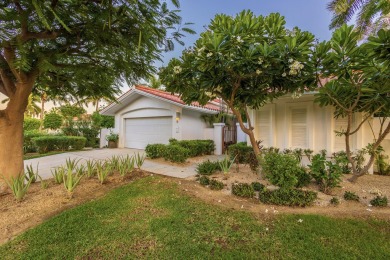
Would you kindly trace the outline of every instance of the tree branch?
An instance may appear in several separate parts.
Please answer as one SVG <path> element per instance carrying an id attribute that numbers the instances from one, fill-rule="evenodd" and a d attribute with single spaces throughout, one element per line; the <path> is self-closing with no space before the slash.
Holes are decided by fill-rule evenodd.
<path id="1" fill-rule="evenodd" d="M 13 82 L 9 77 L 6 72 L 2 69 L 0 69 L 1 84 L 0 85 L 0 91 L 8 97 L 12 97 L 15 94 L 16 88 Z M 1 91 L 2 88 L 5 91 Z"/>
<path id="2" fill-rule="evenodd" d="M 366 121 L 373 115 L 379 111 L 385 106 L 383 105 L 381 106 L 372 113 L 368 114 L 360 123 L 354 131 L 350 132 L 351 135 L 356 133 L 361 127 L 364 123 Z"/>

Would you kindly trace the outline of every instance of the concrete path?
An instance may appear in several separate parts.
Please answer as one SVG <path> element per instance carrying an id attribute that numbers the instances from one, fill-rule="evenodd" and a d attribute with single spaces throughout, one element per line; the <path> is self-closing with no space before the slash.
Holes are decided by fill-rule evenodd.
<path id="1" fill-rule="evenodd" d="M 125 148 L 118 148 L 116 149 L 97 149 L 86 151 L 70 152 L 48 156 L 33 159 L 25 160 L 25 166 L 32 165 L 35 171 L 38 165 L 38 169 L 39 175 L 44 179 L 52 178 L 51 169 L 60 166 L 65 165 L 66 159 L 80 159 L 80 164 L 90 159 L 101 160 L 110 158 L 115 155 L 120 156 L 133 155 L 139 153 L 144 155 L 144 150 L 131 149 Z M 142 168 L 144 170 L 159 174 L 180 178 L 185 178 L 196 175 L 196 163 L 190 165 L 185 167 L 178 166 L 174 166 L 167 164 L 157 162 L 152 160 L 146 159 Z M 205 158 L 206 161 L 208 159 L 213 160 L 218 160 L 223 159 L 223 156 L 210 155 Z"/>

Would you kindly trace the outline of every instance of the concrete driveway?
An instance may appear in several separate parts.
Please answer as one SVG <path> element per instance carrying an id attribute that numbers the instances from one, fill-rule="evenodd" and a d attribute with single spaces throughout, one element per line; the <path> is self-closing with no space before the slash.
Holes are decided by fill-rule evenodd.
<path id="1" fill-rule="evenodd" d="M 25 160 L 25 166 L 32 165 L 35 170 L 38 164 L 39 175 L 44 179 L 52 178 L 51 169 L 63 165 L 65 165 L 66 159 L 80 159 L 80 164 L 90 159 L 94 159 L 99 160 L 111 158 L 113 155 L 120 156 L 133 155 L 139 153 L 144 155 L 144 150 L 131 149 L 125 148 L 118 148 L 116 149 L 97 149 L 85 151 L 71 152 L 42 157 L 33 159 Z M 142 168 L 144 170 L 159 174 L 180 178 L 185 178 L 196 175 L 196 163 L 185 167 L 168 165 L 168 164 L 159 163 L 155 161 L 146 159 Z M 220 156 L 211 155 L 204 159 L 218 160 Z"/>

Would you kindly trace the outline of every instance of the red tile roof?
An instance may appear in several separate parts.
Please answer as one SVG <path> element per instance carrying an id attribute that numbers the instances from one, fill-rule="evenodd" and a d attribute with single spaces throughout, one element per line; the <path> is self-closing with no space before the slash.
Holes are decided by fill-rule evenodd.
<path id="1" fill-rule="evenodd" d="M 136 90 L 144 92 L 155 96 L 161 98 L 177 103 L 182 105 L 186 105 L 184 101 L 182 100 L 178 94 L 172 94 L 168 92 L 162 90 L 150 88 L 150 87 L 139 85 L 138 85 L 134 87 Z M 221 110 L 220 103 L 221 103 L 219 99 L 217 99 L 207 103 L 205 106 L 201 106 L 198 102 L 193 102 L 188 106 L 203 108 L 215 111 L 219 111 Z"/>

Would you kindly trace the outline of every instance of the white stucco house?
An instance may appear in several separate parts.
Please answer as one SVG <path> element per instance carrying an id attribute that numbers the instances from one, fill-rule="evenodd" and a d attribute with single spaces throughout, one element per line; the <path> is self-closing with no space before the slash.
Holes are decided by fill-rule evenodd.
<path id="1" fill-rule="evenodd" d="M 314 102 L 314 92 L 304 93 L 300 98 L 294 98 L 291 96 L 284 96 L 265 106 L 257 110 L 251 110 L 250 115 L 251 121 L 255 129 L 255 138 L 258 140 L 263 140 L 262 144 L 266 147 L 277 147 L 281 149 L 292 149 L 296 148 L 311 149 L 317 152 L 325 148 L 328 152 L 328 155 L 345 149 L 345 141 L 344 137 L 336 136 L 335 131 L 345 129 L 347 124 L 346 118 L 341 118 L 335 119 L 333 116 L 333 107 L 321 107 Z M 372 118 L 367 122 L 363 124 L 362 129 L 355 134 L 352 139 L 351 146 L 352 150 L 364 148 L 368 143 L 372 143 L 374 139 L 370 125 L 370 123 L 376 133 L 379 126 L 377 118 Z M 390 136 L 387 136 L 382 145 L 388 155 L 390 152 Z M 362 115 L 357 114 L 354 119 L 355 124 L 362 121 Z"/>
<path id="2" fill-rule="evenodd" d="M 144 86 L 138 85 L 132 87 L 130 90 L 118 98 L 116 103 L 113 103 L 101 110 L 100 114 L 115 116 L 115 129 L 112 131 L 119 134 L 119 138 L 118 147 L 144 149 L 147 144 L 158 143 L 162 143 L 167 144 L 170 138 L 174 138 L 178 140 L 206 139 L 213 139 L 213 129 L 207 128 L 206 124 L 201 118 L 201 114 L 217 114 L 221 108 L 221 103 L 217 100 L 211 101 L 203 107 L 195 102 L 190 105 L 186 105 L 178 96 L 164 91 L 151 88 Z"/>

